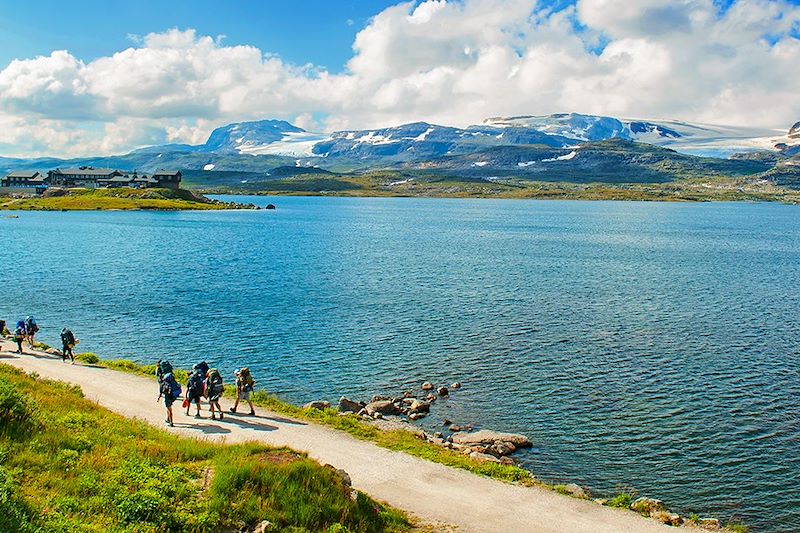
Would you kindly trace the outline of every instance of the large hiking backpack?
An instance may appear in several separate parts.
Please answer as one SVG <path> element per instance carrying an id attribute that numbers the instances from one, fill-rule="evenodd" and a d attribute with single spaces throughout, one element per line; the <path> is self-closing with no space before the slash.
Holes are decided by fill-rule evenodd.
<path id="1" fill-rule="evenodd" d="M 247 367 L 244 367 L 240 369 L 239 379 L 241 383 L 244 390 L 247 391 L 253 391 L 254 381 Z"/>
<path id="2" fill-rule="evenodd" d="M 204 381 L 202 375 L 199 371 L 195 371 L 190 377 L 188 381 L 188 393 L 192 396 L 198 396 L 202 394 L 203 390 L 203 383 Z"/>
<path id="3" fill-rule="evenodd" d="M 174 399 L 180 396 L 182 392 L 181 386 L 174 377 L 173 373 L 168 373 L 163 376 L 162 387 L 161 391 L 165 394 L 168 392 L 172 397 Z"/>
<path id="4" fill-rule="evenodd" d="M 223 392 L 224 388 L 222 376 L 216 368 L 208 370 L 208 373 L 206 383 L 206 396 L 221 394 Z"/>
<path id="5" fill-rule="evenodd" d="M 209 366 L 207 362 L 206 361 L 202 361 L 196 365 L 196 369 L 199 370 L 202 377 L 205 378 L 209 370 Z"/>

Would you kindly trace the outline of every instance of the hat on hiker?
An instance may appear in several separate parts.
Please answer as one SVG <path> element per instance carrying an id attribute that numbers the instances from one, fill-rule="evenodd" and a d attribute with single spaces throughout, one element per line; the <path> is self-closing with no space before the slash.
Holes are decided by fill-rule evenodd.
<path id="1" fill-rule="evenodd" d="M 241 370 L 240 369 L 237 369 L 232 373 L 237 376 L 241 373 Z"/>

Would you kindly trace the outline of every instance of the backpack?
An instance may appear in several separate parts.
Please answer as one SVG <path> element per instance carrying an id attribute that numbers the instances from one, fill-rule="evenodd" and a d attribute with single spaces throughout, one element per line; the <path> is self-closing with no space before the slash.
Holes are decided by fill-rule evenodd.
<path id="1" fill-rule="evenodd" d="M 204 379 L 209 370 L 209 366 L 207 362 L 203 361 L 202 361 L 196 365 L 197 370 L 199 370 L 201 374 L 201 375 Z"/>
<path id="2" fill-rule="evenodd" d="M 239 379 L 241 383 L 244 390 L 253 391 L 254 381 L 247 367 L 243 367 L 240 371 Z"/>
<path id="3" fill-rule="evenodd" d="M 201 394 L 203 390 L 203 380 L 202 375 L 198 372 L 194 372 L 190 377 L 188 381 L 188 392 L 193 396 L 197 396 Z"/>
<path id="4" fill-rule="evenodd" d="M 25 338 L 23 337 L 25 336 L 24 329 L 18 326 L 15 330 L 14 333 L 14 337 L 16 341 L 20 341 Z"/>
<path id="5" fill-rule="evenodd" d="M 164 360 L 160 362 L 159 369 L 162 377 L 166 377 L 167 374 L 172 374 L 173 370 L 173 368 L 169 361 Z"/>
<path id="6" fill-rule="evenodd" d="M 180 384 L 176 381 L 172 373 L 168 373 L 163 376 L 163 380 L 161 386 L 161 391 L 163 395 L 170 394 L 173 398 L 174 399 L 181 395 L 182 391 Z"/>
<path id="7" fill-rule="evenodd" d="M 35 319 L 32 317 L 28 317 L 25 321 L 25 326 L 26 330 L 30 333 L 34 333 L 38 331 L 38 326 Z"/>
<path id="8" fill-rule="evenodd" d="M 206 395 L 221 393 L 224 389 L 222 377 L 218 370 L 214 368 L 209 370 L 206 382 Z"/>

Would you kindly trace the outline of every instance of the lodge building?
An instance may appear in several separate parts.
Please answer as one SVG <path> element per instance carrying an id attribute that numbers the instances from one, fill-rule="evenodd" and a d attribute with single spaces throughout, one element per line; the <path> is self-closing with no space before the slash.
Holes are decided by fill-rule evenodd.
<path id="1" fill-rule="evenodd" d="M 58 168 L 48 171 L 46 175 L 36 171 L 19 171 L 11 172 L 0 180 L 0 193 L 3 188 L 17 192 L 33 191 L 40 194 L 49 187 L 68 188 L 119 188 L 123 187 L 136 188 L 160 188 L 179 189 L 182 176 L 180 171 L 159 170 L 149 176 L 135 172 L 131 173 L 114 169 L 83 166 L 76 168 Z"/>

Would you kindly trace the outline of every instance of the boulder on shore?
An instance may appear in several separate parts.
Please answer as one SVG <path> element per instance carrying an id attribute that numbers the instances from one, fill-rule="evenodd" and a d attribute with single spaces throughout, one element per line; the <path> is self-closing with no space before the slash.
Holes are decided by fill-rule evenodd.
<path id="1" fill-rule="evenodd" d="M 497 443 L 511 443 L 517 448 L 532 447 L 532 441 L 524 435 L 498 432 L 490 430 L 480 430 L 473 433 L 457 433 L 453 435 L 453 442 L 457 444 L 466 445 L 475 445 L 479 444 L 490 445 Z"/>
<path id="2" fill-rule="evenodd" d="M 338 408 L 340 412 L 351 412 L 358 413 L 364 406 L 364 404 L 357 402 L 351 400 L 343 396 L 340 399 L 338 403 Z"/>
<path id="3" fill-rule="evenodd" d="M 433 390 L 434 386 L 431 382 L 424 382 L 422 385 L 422 390 L 426 391 Z"/>
<path id="4" fill-rule="evenodd" d="M 318 401 L 313 401 L 308 403 L 303 406 L 304 409 L 312 409 L 323 410 L 331 407 L 330 402 L 317 400 Z"/>
<path id="5" fill-rule="evenodd" d="M 565 490 L 570 493 L 573 497 L 583 499 L 588 499 L 589 495 L 587 491 L 578 485 L 574 483 L 569 483 L 564 486 Z"/>
<path id="6" fill-rule="evenodd" d="M 409 405 L 409 410 L 413 413 L 426 413 L 430 411 L 430 404 L 427 402 L 419 400 L 415 400 Z"/>
<path id="7" fill-rule="evenodd" d="M 630 508 L 637 512 L 645 514 L 652 514 L 656 512 L 667 511 L 662 501 L 657 499 L 645 497 L 639 497 L 631 503 Z"/>
<path id="8" fill-rule="evenodd" d="M 377 413 L 384 415 L 392 415 L 399 414 L 399 410 L 395 404 L 390 400 L 380 400 L 368 403 L 365 407 L 368 415 L 373 416 Z"/>
<path id="9" fill-rule="evenodd" d="M 501 461 L 497 457 L 487 454 L 475 451 L 469 454 L 469 458 L 483 462 L 493 462 L 498 463 Z"/>
<path id="10" fill-rule="evenodd" d="M 447 387 L 442 386 L 437 389 L 437 394 L 440 396 L 448 396 L 449 394 Z"/>

